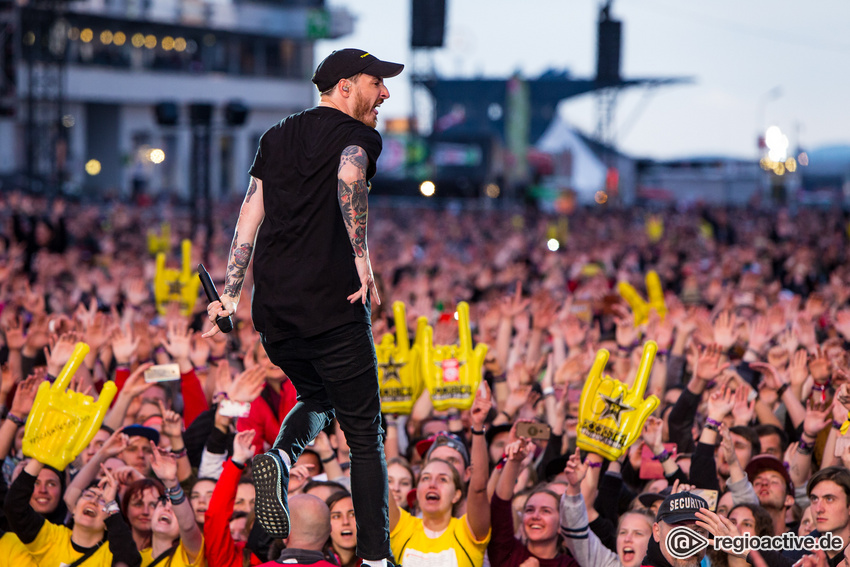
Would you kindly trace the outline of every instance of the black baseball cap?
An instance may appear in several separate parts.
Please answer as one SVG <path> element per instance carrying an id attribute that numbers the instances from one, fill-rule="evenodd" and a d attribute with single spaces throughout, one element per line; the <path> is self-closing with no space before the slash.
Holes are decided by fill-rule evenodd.
<path id="1" fill-rule="evenodd" d="M 452 448 L 461 454 L 466 466 L 469 466 L 470 460 L 468 449 L 460 437 L 455 434 L 446 431 L 442 431 L 433 435 L 426 439 L 419 441 L 415 446 L 418 453 L 427 461 L 434 449 L 441 446 L 447 446 Z"/>
<path id="2" fill-rule="evenodd" d="M 404 68 L 403 64 L 382 61 L 373 55 L 360 49 L 348 48 L 334 51 L 319 64 L 312 78 L 312 82 L 317 86 L 319 92 L 324 92 L 334 86 L 340 79 L 347 78 L 362 72 L 376 77 L 385 78 L 394 77 L 400 74 Z"/>
<path id="3" fill-rule="evenodd" d="M 702 508 L 709 508 L 705 499 L 689 492 L 679 492 L 666 497 L 659 508 L 656 517 L 656 521 L 663 521 L 668 524 L 674 524 L 685 521 L 697 521 L 696 513 Z"/>
<path id="4" fill-rule="evenodd" d="M 156 444 L 158 444 L 160 439 L 160 433 L 155 429 L 146 426 L 134 424 L 134 425 L 127 426 L 121 429 L 121 432 L 124 433 L 130 437 L 140 436 L 152 441 Z"/>
<path id="5" fill-rule="evenodd" d="M 656 493 L 649 492 L 645 492 L 638 495 L 638 499 L 642 505 L 650 509 L 655 502 L 664 500 L 668 496 L 671 494 L 671 488 L 669 486 Z"/>

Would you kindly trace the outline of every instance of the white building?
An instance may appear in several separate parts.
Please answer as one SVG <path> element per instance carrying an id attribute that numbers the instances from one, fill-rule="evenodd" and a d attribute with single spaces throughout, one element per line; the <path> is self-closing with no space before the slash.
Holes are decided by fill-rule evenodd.
<path id="1" fill-rule="evenodd" d="M 0 81 L 0 155 L 0 175 L 41 192 L 95 193 L 108 191 L 128 196 L 135 187 L 155 196 L 163 192 L 190 199 L 194 182 L 207 177 L 211 196 L 244 191 L 259 135 L 282 117 L 313 105 L 318 97 L 310 79 L 314 67 L 313 46 L 316 39 L 340 37 L 353 31 L 353 17 L 345 10 L 326 7 L 323 0 L 19 0 L 0 2 L 0 25 L 5 24 L 3 70 Z M 209 162 L 198 157 L 203 146 L 192 139 L 200 130 L 190 124 L 194 105 L 196 118 L 209 108 Z M 248 112 L 243 125 L 228 124 L 224 107 L 238 101 Z M 169 126 L 157 118 L 156 107 L 164 102 L 165 115 L 176 110 L 177 123 Z"/>

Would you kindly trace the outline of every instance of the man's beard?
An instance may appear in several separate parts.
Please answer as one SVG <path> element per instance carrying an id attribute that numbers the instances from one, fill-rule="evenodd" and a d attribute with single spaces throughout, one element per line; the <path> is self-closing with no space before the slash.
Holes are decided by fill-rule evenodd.
<path id="1" fill-rule="evenodd" d="M 374 105 L 365 99 L 365 97 L 357 92 L 354 107 L 354 117 L 368 126 L 375 128 L 377 124 L 377 118 L 372 111 Z"/>

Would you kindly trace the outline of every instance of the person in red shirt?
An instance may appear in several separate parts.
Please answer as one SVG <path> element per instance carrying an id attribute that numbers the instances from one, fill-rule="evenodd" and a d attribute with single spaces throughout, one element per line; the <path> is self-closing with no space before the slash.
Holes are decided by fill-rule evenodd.
<path id="1" fill-rule="evenodd" d="M 232 458 L 225 462 L 224 467 L 206 510 L 203 528 L 204 535 L 205 555 L 208 559 L 215 558 L 215 565 L 222 567 L 244 567 L 243 558 L 246 554 L 245 543 L 234 541 L 230 531 L 230 523 L 240 479 L 247 463 L 253 456 L 252 442 L 256 432 L 250 429 L 239 433 L 234 437 Z M 254 553 L 247 551 L 250 565 L 259 565 L 261 562 Z"/>

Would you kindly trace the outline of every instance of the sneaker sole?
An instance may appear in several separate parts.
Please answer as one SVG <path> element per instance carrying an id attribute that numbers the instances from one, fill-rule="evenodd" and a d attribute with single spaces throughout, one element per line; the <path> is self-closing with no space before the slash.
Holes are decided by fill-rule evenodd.
<path id="1" fill-rule="evenodd" d="M 278 464 L 273 457 L 263 454 L 256 456 L 253 460 L 253 478 L 256 492 L 255 509 L 256 517 L 270 536 L 276 539 L 282 539 L 289 536 L 289 514 L 282 502 L 282 489 L 281 485 L 282 475 Z"/>

